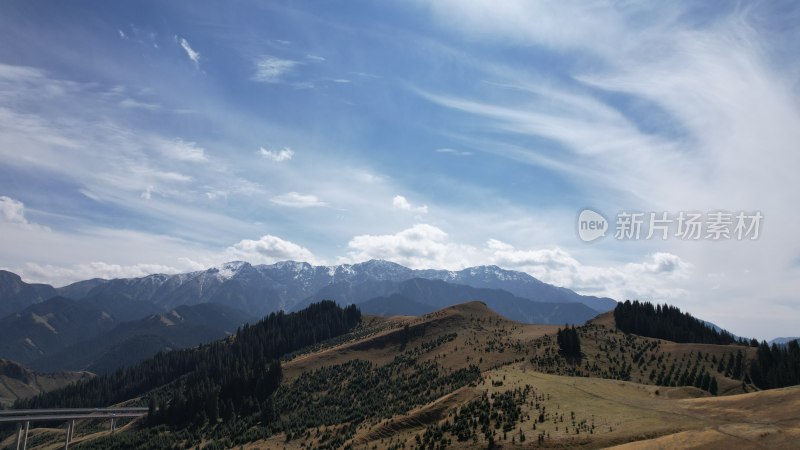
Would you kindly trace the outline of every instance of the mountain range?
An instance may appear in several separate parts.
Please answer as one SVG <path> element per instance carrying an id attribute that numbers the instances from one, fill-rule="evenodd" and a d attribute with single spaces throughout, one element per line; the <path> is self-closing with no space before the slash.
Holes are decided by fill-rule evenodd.
<path id="1" fill-rule="evenodd" d="M 164 311 L 183 305 L 206 303 L 223 304 L 259 317 L 274 311 L 302 309 L 306 305 L 327 296 L 345 304 L 357 303 L 394 292 L 397 283 L 416 278 L 434 280 L 480 288 L 502 289 L 518 297 L 537 302 L 562 303 L 581 303 L 598 312 L 608 311 L 617 304 L 613 299 L 580 295 L 568 289 L 547 284 L 525 273 L 502 269 L 496 266 L 479 266 L 458 271 L 436 270 L 415 270 L 388 261 L 373 260 L 362 263 L 331 266 L 313 266 L 307 263 L 288 261 L 267 265 L 252 265 L 246 262 L 231 262 L 202 271 L 171 275 L 155 274 L 143 277 L 107 280 L 95 279 L 77 282 L 60 288 L 37 284 L 28 284 L 12 273 L 0 271 L 0 317 L 60 294 L 73 299 L 101 302 L 104 306 L 112 299 L 142 301 L 156 305 Z"/>
<path id="2" fill-rule="evenodd" d="M 397 283 L 389 282 L 379 283 L 384 295 L 366 300 L 361 299 L 356 295 L 350 298 L 352 303 L 356 303 L 363 313 L 383 316 L 398 315 L 423 315 L 453 305 L 472 300 L 480 300 L 493 310 L 502 315 L 524 323 L 559 324 L 567 323 L 580 324 L 598 315 L 598 311 L 582 303 L 574 302 L 541 302 L 528 300 L 501 289 L 479 288 L 437 280 L 416 278 Z M 336 290 L 342 286 L 336 284 L 324 289 L 319 296 L 333 299 L 348 298 L 348 294 Z"/>
<path id="3" fill-rule="evenodd" d="M 173 275 L 155 274 L 137 278 L 104 280 L 90 279 L 57 288 L 44 284 L 28 284 L 11 272 L 0 271 L 0 310 L 6 314 L 0 318 L 0 357 L 17 361 L 39 371 L 82 370 L 104 373 L 145 358 L 162 350 L 190 347 L 227 336 L 244 323 L 256 320 L 272 312 L 300 310 L 319 300 L 332 299 L 342 305 L 357 304 L 369 315 L 419 315 L 469 300 L 480 300 L 510 319 L 526 323 L 579 324 L 617 305 L 612 299 L 579 295 L 571 290 L 546 284 L 525 273 L 501 269 L 495 266 L 480 266 L 457 271 L 411 269 L 388 261 L 373 260 L 358 264 L 331 266 L 314 266 L 307 263 L 289 261 L 268 265 L 254 265 L 244 262 L 232 262 L 200 271 Z"/>
<path id="4" fill-rule="evenodd" d="M 96 373 L 106 373 L 131 364 L 165 350 L 191 347 L 232 335 L 240 326 L 255 319 L 232 308 L 217 304 L 183 305 L 165 313 L 151 314 L 141 319 L 122 321 L 90 302 L 79 301 L 57 296 L 0 319 L 0 355 L 39 371 L 53 372 L 60 371 L 90 371 Z"/>

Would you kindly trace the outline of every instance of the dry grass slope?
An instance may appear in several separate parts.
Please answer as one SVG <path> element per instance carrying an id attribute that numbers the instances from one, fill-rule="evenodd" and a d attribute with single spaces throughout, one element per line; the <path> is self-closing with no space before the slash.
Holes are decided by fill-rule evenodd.
<path id="1" fill-rule="evenodd" d="M 439 439 L 449 440 L 448 448 L 487 449 L 487 435 L 479 429 L 460 442 L 452 431 L 457 418 L 464 418 L 469 405 L 488 400 L 499 417 L 489 422 L 489 434 L 503 448 L 609 448 L 791 448 L 800 438 L 800 387 L 741 394 L 752 388 L 717 371 L 719 359 L 741 350 L 746 359 L 752 357 L 752 349 L 738 346 L 683 344 L 624 334 L 616 330 L 612 314 L 601 315 L 580 329 L 583 358 L 570 362 L 559 355 L 554 336 L 558 326 L 520 324 L 501 317 L 480 302 L 468 302 L 419 317 L 365 318 L 364 326 L 348 337 L 301 352 L 283 362 L 285 383 L 291 383 L 304 373 L 358 359 L 385 366 L 403 352 L 414 354 L 418 362 L 435 362 L 447 371 L 477 365 L 483 374 L 477 383 L 464 386 L 405 413 L 362 421 L 347 442 L 354 449 L 417 449 L 426 432 L 440 431 Z M 311 428 L 289 440 L 282 434 L 243 446 L 249 449 L 307 449 L 316 447 L 347 428 L 345 423 Z M 656 386 L 653 374 L 673 372 L 673 380 L 693 370 L 712 374 L 718 379 L 721 397 L 691 386 Z M 509 422 L 495 402 L 513 393 L 519 415 Z"/>
<path id="2" fill-rule="evenodd" d="M 29 397 L 48 391 L 53 390 L 80 379 L 92 377 L 93 375 L 87 372 L 71 372 L 49 373 L 44 374 L 31 371 L 15 362 L 0 359 L 0 406 L 10 406 L 17 399 Z"/>
<path id="3" fill-rule="evenodd" d="M 624 334 L 616 330 L 612 314 L 602 314 L 580 330 L 584 356 L 579 362 L 568 361 L 559 356 L 554 337 L 557 326 L 519 324 L 497 315 L 480 302 L 469 302 L 420 317 L 398 317 L 372 322 L 373 329 L 363 337 L 289 360 L 284 366 L 289 380 L 305 371 L 358 358 L 385 365 L 401 351 L 454 332 L 457 337 L 419 356 L 420 361 L 434 361 L 453 370 L 477 363 L 483 372 L 483 378 L 477 386 L 467 386 L 399 416 L 362 423 L 350 443 L 355 448 L 376 449 L 418 448 L 417 438 L 432 426 L 446 427 L 464 406 L 485 394 L 489 396 L 529 388 L 533 394 L 520 407 L 521 419 L 513 429 L 496 432 L 494 439 L 505 448 L 530 448 L 532 443 L 548 447 L 602 448 L 639 442 L 646 448 L 662 446 L 691 448 L 694 443 L 729 444 L 736 448 L 751 445 L 787 446 L 798 433 L 800 388 L 732 395 L 743 392 L 742 381 L 732 379 L 717 371 L 718 360 L 741 349 L 747 359 L 754 353 L 749 347 L 674 343 L 666 341 Z M 689 386 L 656 386 L 652 376 L 673 367 L 675 380 L 684 371 L 707 372 L 718 379 L 721 397 L 714 397 L 704 390 Z M 321 443 L 313 437 L 334 433 L 338 427 L 332 426 L 310 431 L 311 438 L 286 441 L 282 434 L 245 448 L 311 448 Z M 446 433 L 451 448 L 487 448 L 487 440 L 479 433 L 474 439 L 460 442 Z M 626 381 L 618 380 L 621 367 L 627 367 Z M 767 411 L 780 398 L 781 407 Z"/>

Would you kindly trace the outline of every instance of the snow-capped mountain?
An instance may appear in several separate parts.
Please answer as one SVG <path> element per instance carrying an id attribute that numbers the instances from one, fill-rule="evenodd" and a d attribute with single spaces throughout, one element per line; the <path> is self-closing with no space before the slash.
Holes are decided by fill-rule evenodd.
<path id="1" fill-rule="evenodd" d="M 583 296 L 569 290 L 544 283 L 525 273 L 501 269 L 496 266 L 479 266 L 458 271 L 436 270 L 414 270 L 388 261 L 372 260 L 362 263 L 331 266 L 314 266 L 304 262 L 284 261 L 269 265 L 253 265 L 242 261 L 231 262 L 202 271 L 172 275 L 156 274 L 138 278 L 110 280 L 99 284 L 88 291 L 84 298 L 121 298 L 150 302 L 167 309 L 186 304 L 217 303 L 234 307 L 253 315 L 264 315 L 277 310 L 292 310 L 319 299 L 332 298 L 342 303 L 356 303 L 392 293 L 392 284 L 415 278 L 438 280 L 480 288 L 503 289 L 516 296 L 540 302 L 563 303 L 582 303 L 597 311 L 605 311 L 613 308 L 615 303 L 612 299 Z"/>

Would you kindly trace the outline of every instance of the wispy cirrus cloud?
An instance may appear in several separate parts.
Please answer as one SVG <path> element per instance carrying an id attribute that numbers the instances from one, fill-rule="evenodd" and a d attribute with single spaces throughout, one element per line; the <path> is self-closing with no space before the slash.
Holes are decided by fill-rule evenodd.
<path id="1" fill-rule="evenodd" d="M 295 153 L 291 148 L 285 147 L 279 150 L 271 150 L 260 147 L 258 154 L 264 159 L 275 162 L 281 162 L 290 160 L 294 157 Z"/>
<path id="2" fill-rule="evenodd" d="M 479 36 L 505 48 L 523 46 L 580 57 L 562 60 L 567 66 L 555 75 L 545 70 L 520 70 L 508 60 L 497 64 L 482 61 L 490 82 L 470 93 L 419 89 L 420 96 L 460 116 L 470 124 L 459 138 L 485 152 L 558 174 L 585 193 L 585 199 L 615 211 L 623 208 L 662 211 L 730 209 L 760 210 L 772 218 L 769 235 L 762 235 L 757 246 L 733 242 L 688 244 L 674 240 L 648 246 L 653 259 L 625 269 L 654 275 L 658 268 L 685 267 L 663 255 L 669 254 L 691 262 L 694 269 L 681 282 L 685 294 L 670 298 L 682 306 L 744 331 L 757 325 L 725 312 L 733 302 L 745 309 L 752 298 L 793 298 L 797 289 L 785 281 L 795 276 L 793 263 L 800 251 L 792 224 L 800 222 L 800 212 L 784 207 L 793 202 L 790 192 L 800 191 L 800 181 L 789 172 L 800 163 L 795 143 L 800 140 L 800 115 L 796 89 L 800 65 L 773 42 L 773 30 L 761 14 L 775 14 L 758 6 L 699 12 L 692 4 L 672 3 L 649 9 L 635 3 L 595 2 L 588 8 L 584 2 L 569 2 L 555 7 L 511 1 L 498 5 L 481 1 L 457 5 L 446 2 L 428 2 L 434 17 L 458 35 Z M 621 252 L 641 251 L 642 246 L 620 247 Z M 604 247 L 584 250 L 597 255 L 608 249 Z"/>
<path id="3" fill-rule="evenodd" d="M 159 105 L 151 103 L 142 102 L 134 99 L 128 98 L 123 98 L 119 103 L 120 106 L 124 108 L 135 109 L 141 109 L 151 111 L 156 111 L 162 109 Z"/>
<path id="4" fill-rule="evenodd" d="M 206 162 L 208 159 L 204 148 L 200 147 L 196 142 L 186 141 L 178 138 L 178 139 L 163 142 L 161 150 L 165 156 L 181 161 L 196 162 Z"/>
<path id="5" fill-rule="evenodd" d="M 188 58 L 196 65 L 198 65 L 200 58 L 200 54 L 192 48 L 188 41 L 184 38 L 179 38 L 180 45 L 186 53 Z"/>
<path id="6" fill-rule="evenodd" d="M 467 151 L 450 148 L 439 148 L 435 150 L 436 153 L 447 154 L 457 156 L 468 156 L 472 155 L 472 151 Z"/>
<path id="7" fill-rule="evenodd" d="M 271 198 L 271 202 L 281 206 L 296 208 L 303 208 L 325 206 L 328 204 L 320 200 L 317 196 L 310 194 L 303 194 L 296 192 L 288 192 Z"/>
<path id="8" fill-rule="evenodd" d="M 252 80 L 265 83 L 279 83 L 284 81 L 285 77 L 295 69 L 301 62 L 267 55 L 259 58 L 255 63 L 255 71 Z"/>

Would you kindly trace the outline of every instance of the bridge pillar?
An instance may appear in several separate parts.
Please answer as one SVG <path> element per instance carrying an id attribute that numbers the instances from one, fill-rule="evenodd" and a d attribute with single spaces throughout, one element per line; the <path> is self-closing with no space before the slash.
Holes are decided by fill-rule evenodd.
<path id="1" fill-rule="evenodd" d="M 70 437 L 72 428 L 74 425 L 74 421 L 71 421 L 67 423 L 66 435 L 65 442 L 65 450 L 68 450 L 70 442 Z"/>
<path id="2" fill-rule="evenodd" d="M 30 423 L 31 422 L 27 421 L 25 423 L 23 438 L 22 443 L 22 450 L 27 450 L 27 442 Z"/>
<path id="3" fill-rule="evenodd" d="M 16 439 L 15 444 L 15 448 L 16 450 L 20 450 L 20 448 L 22 441 L 22 434 L 23 430 L 22 423 L 18 423 L 17 426 Z"/>

